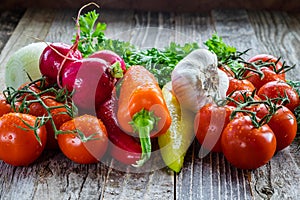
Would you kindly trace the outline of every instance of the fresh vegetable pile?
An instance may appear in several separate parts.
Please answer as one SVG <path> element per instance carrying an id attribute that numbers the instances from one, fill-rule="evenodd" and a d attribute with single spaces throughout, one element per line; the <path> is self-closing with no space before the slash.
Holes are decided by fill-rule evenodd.
<path id="1" fill-rule="evenodd" d="M 296 136 L 299 119 L 299 95 L 296 89 L 300 84 L 286 79 L 284 74 L 295 66 L 288 65 L 279 58 L 263 54 L 255 56 L 246 61 L 242 56 L 249 51 L 239 52 L 233 47 L 227 45 L 215 34 L 205 43 L 207 49 L 202 48 L 196 43 L 186 44 L 182 46 L 174 43 L 162 50 L 154 48 L 141 51 L 136 47 L 127 42 L 106 38 L 104 33 L 106 25 L 97 21 L 99 15 L 94 10 L 82 15 L 79 10 L 76 22 L 77 31 L 71 45 L 59 42 L 51 43 L 34 43 L 22 48 L 11 57 L 6 68 L 6 89 L 0 99 L 0 159 L 12 165 L 21 166 L 32 164 L 41 154 L 44 149 L 59 150 L 68 158 L 77 163 L 86 164 L 100 162 L 105 155 L 109 155 L 121 163 L 140 168 L 150 159 L 154 143 L 158 144 L 161 155 L 166 165 L 176 172 L 180 172 L 183 165 L 185 153 L 196 137 L 201 145 L 199 156 L 203 157 L 211 151 L 222 153 L 231 164 L 242 169 L 255 169 L 265 164 L 279 151 L 289 146 Z M 23 68 L 21 72 L 14 69 Z M 33 46 L 35 50 L 29 51 Z"/>

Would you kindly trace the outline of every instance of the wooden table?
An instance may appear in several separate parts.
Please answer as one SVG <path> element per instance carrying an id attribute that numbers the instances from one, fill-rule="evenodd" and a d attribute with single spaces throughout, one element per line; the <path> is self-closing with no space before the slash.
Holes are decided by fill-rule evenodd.
<path id="1" fill-rule="evenodd" d="M 92 165 L 81 165 L 71 162 L 59 152 L 45 152 L 33 165 L 26 167 L 13 167 L 0 161 L 0 199 L 128 199 L 191 199 L 296 199 L 300 199 L 300 152 L 296 151 L 297 143 L 276 154 L 270 162 L 261 168 L 251 171 L 239 170 L 229 164 L 222 154 L 211 153 L 201 160 L 198 156 L 200 145 L 195 141 L 188 151 L 182 171 L 178 174 L 170 173 L 166 168 L 144 173 L 131 173 L 114 169 L 117 164 L 116 160 L 108 160 L 108 166 L 101 163 Z M 216 31 L 225 41 L 241 50 L 252 48 L 248 56 L 258 53 L 267 53 L 280 56 L 290 64 L 298 64 L 293 73 L 288 73 L 288 78 L 299 80 L 300 42 L 300 14 L 270 11 L 227 10 L 216 10 L 206 13 L 165 13 L 126 11 L 100 10 L 101 20 L 107 23 L 107 37 L 123 36 L 132 42 L 147 47 L 154 45 L 166 44 L 177 37 L 167 35 L 157 30 L 174 30 L 185 38 L 202 43 L 210 37 Z M 4 88 L 4 69 L 9 56 L 19 48 L 35 41 L 34 37 L 51 42 L 70 42 L 74 33 L 74 19 L 78 10 L 58 10 L 28 9 L 26 10 L 9 10 L 0 13 L 0 40 L 1 88 Z M 152 27 L 156 27 L 154 31 L 149 31 Z"/>

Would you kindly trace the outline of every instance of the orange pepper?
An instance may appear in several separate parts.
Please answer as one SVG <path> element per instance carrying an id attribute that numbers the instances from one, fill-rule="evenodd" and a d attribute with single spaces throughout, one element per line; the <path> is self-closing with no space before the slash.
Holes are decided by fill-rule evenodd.
<path id="1" fill-rule="evenodd" d="M 160 88 L 154 76 L 142 66 L 131 66 L 125 74 L 121 82 L 117 116 L 118 121 L 122 129 L 126 132 L 136 136 L 138 134 L 141 143 L 142 151 L 141 159 L 133 166 L 141 166 L 150 158 L 151 152 L 151 142 L 150 138 L 159 136 L 167 131 L 171 124 L 171 117 Z"/>

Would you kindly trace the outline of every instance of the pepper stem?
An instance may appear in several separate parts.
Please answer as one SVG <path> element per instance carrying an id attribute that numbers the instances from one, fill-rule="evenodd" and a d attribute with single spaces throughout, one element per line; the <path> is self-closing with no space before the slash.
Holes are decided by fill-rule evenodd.
<path id="1" fill-rule="evenodd" d="M 134 131 L 139 133 L 139 136 L 142 150 L 142 154 L 140 160 L 136 162 L 136 164 L 131 165 L 135 167 L 140 167 L 150 158 L 151 154 L 151 147 L 150 132 L 155 128 L 159 118 L 155 116 L 153 112 L 148 111 L 144 109 L 142 109 L 142 110 L 134 115 L 132 121 L 128 123 L 133 126 Z"/>
<path id="2" fill-rule="evenodd" d="M 123 71 L 121 65 L 122 64 L 118 61 L 115 62 L 115 63 L 111 65 L 111 75 L 115 78 L 122 78 L 123 76 Z"/>

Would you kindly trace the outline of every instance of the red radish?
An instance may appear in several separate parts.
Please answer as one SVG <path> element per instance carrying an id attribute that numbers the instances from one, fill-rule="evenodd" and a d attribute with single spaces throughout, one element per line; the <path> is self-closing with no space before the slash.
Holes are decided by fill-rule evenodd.
<path id="1" fill-rule="evenodd" d="M 62 43 L 52 43 L 45 48 L 41 55 L 40 60 L 40 66 L 39 64 L 41 74 L 47 77 L 48 77 L 51 82 L 56 82 L 58 74 L 62 67 L 67 64 L 76 60 L 82 59 L 82 55 L 80 51 L 76 49 L 78 47 Z M 68 59 L 65 58 L 67 57 Z"/>
<path id="2" fill-rule="evenodd" d="M 62 74 L 62 86 L 65 87 L 70 91 L 74 90 L 73 100 L 76 106 L 82 109 L 87 110 L 95 109 L 96 105 L 100 104 L 109 97 L 110 97 L 116 80 L 111 73 L 110 64 L 102 59 L 96 58 L 85 58 L 68 64 L 65 67 Z"/>
<path id="3" fill-rule="evenodd" d="M 60 87 L 60 80 L 60 72 L 63 70 L 64 66 L 72 62 L 82 59 L 82 55 L 80 51 L 77 49 L 80 38 L 80 26 L 79 22 L 80 16 L 81 11 L 86 7 L 92 4 L 93 4 L 98 7 L 98 5 L 92 2 L 92 3 L 87 4 L 80 9 L 77 16 L 76 23 L 77 30 L 76 37 L 74 44 L 72 46 L 67 44 L 61 43 L 53 43 L 47 46 L 43 52 L 42 53 L 40 59 L 40 68 L 41 74 L 47 77 L 48 77 L 51 82 L 57 82 Z"/>
<path id="4" fill-rule="evenodd" d="M 116 64 L 120 66 L 122 70 L 123 71 L 122 76 L 126 71 L 126 65 L 124 61 L 119 55 L 114 52 L 110 50 L 100 50 L 102 51 L 98 51 L 89 56 L 91 58 L 99 58 L 104 60 L 111 64 L 112 66 L 116 65 Z M 113 70 L 113 72 L 115 68 L 116 69 L 115 67 Z"/>

